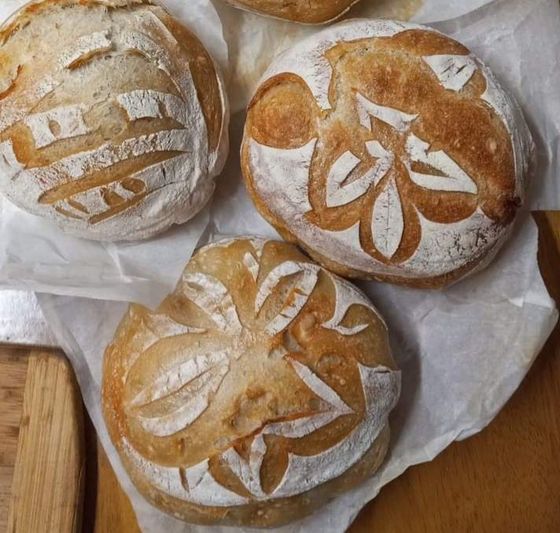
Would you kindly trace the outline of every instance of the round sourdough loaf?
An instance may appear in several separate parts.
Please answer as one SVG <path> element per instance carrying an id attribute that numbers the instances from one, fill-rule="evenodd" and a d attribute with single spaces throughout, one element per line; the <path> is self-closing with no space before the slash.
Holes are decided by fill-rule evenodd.
<path id="1" fill-rule="evenodd" d="M 386 325 L 366 297 L 351 284 L 311 262 L 291 244 L 240 237 L 203 247 L 188 264 L 176 289 L 154 313 L 135 304 L 129 308 L 104 356 L 103 405 L 108 430 L 126 469 L 140 492 L 159 508 L 185 520 L 198 523 L 261 527 L 279 526 L 310 513 L 339 492 L 354 487 L 379 469 L 389 443 L 388 416 L 400 394 L 400 375 L 391 356 Z"/>
<path id="2" fill-rule="evenodd" d="M 26 5 L 0 28 L 0 190 L 15 204 L 28 212 L 53 220 L 63 229 L 75 235 L 98 240 L 129 240 L 147 238 L 177 223 L 186 222 L 203 208 L 213 193 L 215 176 L 222 170 L 228 146 L 227 131 L 228 111 L 224 89 L 216 66 L 199 40 L 158 5 L 146 0 L 46 0 Z"/>
<path id="3" fill-rule="evenodd" d="M 242 150 L 242 166 L 248 189 L 259 210 L 286 239 L 297 242 L 324 266 L 346 277 L 371 278 L 429 288 L 442 287 L 487 265 L 510 234 L 515 216 L 524 198 L 524 182 L 533 152 L 533 143 L 520 109 L 498 84 L 491 72 L 461 44 L 427 27 L 392 21 L 352 20 L 331 27 L 311 37 L 279 56 L 268 69 L 249 107 Z"/>
<path id="4" fill-rule="evenodd" d="M 296 22 L 308 24 L 317 24 L 329 22 L 341 16 L 350 9 L 352 5 L 356 4 L 360 0 L 296 0 L 292 1 L 280 0 L 224 0 L 228 3 L 236 7 L 260 14 Z"/>

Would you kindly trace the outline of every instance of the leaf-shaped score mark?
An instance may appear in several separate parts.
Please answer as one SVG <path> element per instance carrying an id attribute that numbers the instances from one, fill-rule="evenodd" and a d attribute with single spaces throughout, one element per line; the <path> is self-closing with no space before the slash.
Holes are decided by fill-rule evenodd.
<path id="1" fill-rule="evenodd" d="M 423 59 L 433 71 L 442 85 L 447 89 L 455 91 L 460 91 L 466 85 L 476 72 L 477 68 L 475 60 L 469 55 L 433 55 L 431 56 L 424 56 Z"/>
<path id="2" fill-rule="evenodd" d="M 294 359 L 286 358 L 299 377 L 316 395 L 321 401 L 319 413 L 307 415 L 269 424 L 253 439 L 248 460 L 242 458 L 234 448 L 229 449 L 221 456 L 225 462 L 240 480 L 248 491 L 256 498 L 262 498 L 267 497 L 261 486 L 261 468 L 267 448 L 263 435 L 274 435 L 292 439 L 303 438 L 326 426 L 341 416 L 355 413 L 329 385 L 307 367 Z"/>
<path id="3" fill-rule="evenodd" d="M 175 321 L 165 314 L 147 314 L 142 319 L 143 324 L 159 339 L 192 333 L 204 333 L 206 330 L 199 328 L 182 324 Z"/>
<path id="4" fill-rule="evenodd" d="M 297 279 L 293 288 L 288 294 L 287 298 L 282 308 L 276 316 L 267 325 L 265 330 L 268 335 L 273 336 L 282 331 L 295 319 L 307 302 L 318 281 L 319 267 L 311 264 L 291 261 L 286 261 L 275 268 L 269 273 L 259 288 L 255 301 L 255 313 L 259 313 L 267 300 L 281 281 L 289 276 L 298 275 Z"/>
<path id="5" fill-rule="evenodd" d="M 234 302 L 228 290 L 220 281 L 213 277 L 200 273 L 184 273 L 182 280 L 182 286 L 184 294 L 194 303 L 209 315 L 218 328 L 225 333 L 233 334 L 240 333 L 242 329 Z"/>
<path id="6" fill-rule="evenodd" d="M 371 310 L 381 320 L 380 315 L 367 298 L 351 284 L 343 280 L 338 280 L 334 284 L 336 293 L 335 308 L 333 315 L 329 320 L 322 324 L 322 328 L 333 330 L 344 336 L 350 336 L 358 334 L 368 328 L 368 324 L 360 324 L 350 327 L 343 326 L 342 323 L 352 305 L 359 305 Z"/>
<path id="7" fill-rule="evenodd" d="M 266 434 L 270 434 L 292 438 L 301 438 L 310 434 L 325 426 L 334 420 L 341 416 L 354 413 L 353 411 L 327 383 L 322 380 L 306 366 L 294 359 L 289 358 L 287 359 L 292 366 L 299 377 L 315 395 L 321 399 L 323 407 L 320 412 L 310 416 L 305 416 L 298 419 L 270 424 L 262 431 Z"/>
<path id="8" fill-rule="evenodd" d="M 372 132 L 371 117 L 377 118 L 400 132 L 405 132 L 409 129 L 412 122 L 418 118 L 418 114 L 409 114 L 393 108 L 376 104 L 366 98 L 361 93 L 356 93 L 357 108 L 360 124 Z"/>
<path id="9" fill-rule="evenodd" d="M 406 150 L 412 162 L 417 162 L 429 165 L 438 171 L 444 174 L 443 176 L 421 173 L 413 171 L 410 165 L 407 165 L 410 177 L 415 184 L 433 190 L 476 194 L 478 189 L 476 184 L 468 174 L 443 150 L 430 152 L 430 144 L 424 141 L 413 134 L 410 134 L 406 143 Z"/>
<path id="10" fill-rule="evenodd" d="M 404 215 L 402 205 L 397 187 L 392 177 L 386 184 L 384 189 L 379 195 L 374 203 L 372 215 L 372 227 L 373 241 L 378 251 L 386 257 L 390 258 L 395 254 L 399 247 L 404 233 Z"/>
<path id="11" fill-rule="evenodd" d="M 198 356 L 179 364 L 160 376 L 150 385 L 138 393 L 134 399 L 129 403 L 129 410 L 135 411 L 135 417 L 146 431 L 158 437 L 164 437 L 172 435 L 184 429 L 194 422 L 208 407 L 210 398 L 218 389 L 229 370 L 229 362 L 230 358 L 227 352 Z M 165 414 L 157 415 L 149 415 L 145 412 L 157 411 L 157 404 L 170 398 L 176 396 L 178 408 L 169 411 L 169 401 L 165 406 Z"/>
<path id="12" fill-rule="evenodd" d="M 394 155 L 384 149 L 378 141 L 367 141 L 366 148 L 371 155 L 377 159 L 375 165 L 369 169 L 360 177 L 349 183 L 346 183 L 349 176 L 362 161 L 349 151 L 343 153 L 335 162 L 331 168 L 327 178 L 326 201 L 327 207 L 336 207 L 347 204 L 364 195 L 372 185 L 375 186 L 385 176 L 392 166 L 394 161 Z"/>

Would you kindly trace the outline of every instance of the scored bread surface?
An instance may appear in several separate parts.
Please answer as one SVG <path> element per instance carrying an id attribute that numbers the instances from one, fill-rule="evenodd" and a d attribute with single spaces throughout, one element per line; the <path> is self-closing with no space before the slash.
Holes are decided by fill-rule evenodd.
<path id="1" fill-rule="evenodd" d="M 202 523 L 263 527 L 277 526 L 308 514 L 337 493 L 357 485 L 379 467 L 387 449 L 389 437 L 387 419 L 399 396 L 400 376 L 391 357 L 386 326 L 368 299 L 351 284 L 312 263 L 291 244 L 241 237 L 202 248 L 189 263 L 174 293 L 154 312 L 136 305 L 130 307 L 105 354 L 103 385 L 104 415 L 112 438 L 134 483 L 147 498 L 164 510 L 186 520 Z"/>
<path id="2" fill-rule="evenodd" d="M 500 87 L 491 72 L 461 44 L 429 28 L 400 22 L 376 20 L 353 20 L 330 27 L 281 54 L 268 69 L 249 107 L 242 150 L 242 166 L 248 189 L 261 213 L 288 239 L 298 242 L 320 263 L 345 276 L 379 279 L 429 287 L 443 286 L 488 263 L 511 232 L 513 219 L 524 198 L 524 183 L 533 150 L 530 134 L 518 106 Z"/>
<path id="3" fill-rule="evenodd" d="M 260 14 L 296 22 L 308 24 L 316 24 L 325 23 L 337 19 L 350 9 L 352 5 L 356 4 L 360 0 L 293 0 L 289 1 L 285 0 L 224 0 L 228 3 L 236 7 Z"/>
<path id="4" fill-rule="evenodd" d="M 47 0 L 27 5 L 0 28 L 0 190 L 13 202 L 26 211 L 53 220 L 63 229 L 75 235 L 101 240 L 141 239 L 192 218 L 207 202 L 214 189 L 214 178 L 223 166 L 228 146 L 227 132 L 228 110 L 224 91 L 217 68 L 199 40 L 158 5 L 146 0 Z"/>

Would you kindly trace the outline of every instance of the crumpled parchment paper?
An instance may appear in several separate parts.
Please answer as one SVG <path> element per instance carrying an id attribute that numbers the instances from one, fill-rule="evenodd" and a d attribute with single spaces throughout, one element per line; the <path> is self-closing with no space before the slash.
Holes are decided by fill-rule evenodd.
<path id="1" fill-rule="evenodd" d="M 393 439 L 389 457 L 380 471 L 369 481 L 342 496 L 303 521 L 281 528 L 282 533 L 343 532 L 359 511 L 387 483 L 411 465 L 431 460 L 453 441 L 473 435 L 488 424 L 518 386 L 555 325 L 558 314 L 542 280 L 537 264 L 538 232 L 532 218 L 527 213 L 519 219 L 512 239 L 488 269 L 444 291 L 423 291 L 370 282 L 361 284 L 390 324 L 393 350 L 403 373 L 403 396 L 391 419 Z M 522 103 L 532 125 L 539 149 L 540 166 L 532 187 L 532 207 L 560 208 L 559 149 L 560 118 L 558 53 L 560 38 L 560 9 L 556 0 L 510 0 L 447 2 L 426 0 L 421 16 L 428 17 L 433 4 L 435 18 L 447 9 L 460 18 L 439 22 L 436 26 L 466 43 L 486 61 Z M 101 414 L 100 389 L 103 352 L 125 310 L 126 303 L 53 295 L 39 295 L 39 302 L 60 343 L 75 367 L 87 407 L 109 458 L 131 500 L 144 532 L 182 532 L 231 531 L 227 528 L 209 528 L 187 525 L 158 511 L 136 493 L 109 440 Z M 209 222 L 202 243 L 219 236 L 251 233 L 275 237 L 276 233 L 256 212 L 240 180 L 238 149 L 244 117 L 239 113 L 232 124 L 232 153 L 209 214 Z M 161 260 L 174 255 L 179 244 L 175 239 Z M 152 268 L 159 277 L 166 272 L 160 263 Z M 144 302 L 158 304 L 154 290 Z M 231 57 L 236 65 L 235 46 Z"/>

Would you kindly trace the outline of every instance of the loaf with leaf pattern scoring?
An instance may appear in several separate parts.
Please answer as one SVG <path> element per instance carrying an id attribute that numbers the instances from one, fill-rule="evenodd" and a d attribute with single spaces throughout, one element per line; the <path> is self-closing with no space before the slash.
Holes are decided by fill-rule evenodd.
<path id="1" fill-rule="evenodd" d="M 291 244 L 252 238 L 238 238 L 214 243 L 199 250 L 187 266 L 175 290 L 154 312 L 137 305 L 130 306 L 105 354 L 103 381 L 104 416 L 112 439 L 134 484 L 155 506 L 189 522 L 272 528 L 305 516 L 342 491 L 355 487 L 380 467 L 389 443 L 388 417 L 400 394 L 400 375 L 391 355 L 386 324 L 366 296 L 351 284 L 316 265 Z"/>
<path id="2" fill-rule="evenodd" d="M 242 150 L 242 165 L 247 187 L 258 209 L 285 238 L 299 244 L 321 264 L 342 276 L 395 282 L 417 287 L 443 287 L 486 266 L 511 234 L 516 214 L 522 205 L 533 152 L 531 136 L 520 109 L 488 69 L 465 46 L 427 27 L 387 20 L 354 20 L 341 23 L 315 34 L 278 56 L 268 69 L 249 107 Z"/>

